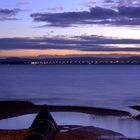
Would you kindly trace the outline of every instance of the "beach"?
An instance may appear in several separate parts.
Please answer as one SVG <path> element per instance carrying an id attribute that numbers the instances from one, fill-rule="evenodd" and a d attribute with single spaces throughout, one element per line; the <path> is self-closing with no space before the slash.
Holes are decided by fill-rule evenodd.
<path id="1" fill-rule="evenodd" d="M 55 138 L 55 140 L 87 140 L 106 139 L 131 139 L 135 139 L 133 138 L 129 138 L 124 136 L 123 134 L 119 133 L 113 131 L 100 128 L 92 126 L 85 126 L 74 124 L 76 125 L 59 125 L 60 133 L 57 134 Z M 42 106 L 43 105 L 37 105 L 27 101 L 1 101 L 0 104 L 0 118 L 1 120 L 13 117 L 15 117 L 29 114 L 38 113 Z M 126 111 L 116 110 L 104 108 L 87 107 L 67 106 L 55 106 L 51 105 L 50 107 L 48 104 L 48 110 L 51 112 L 79 112 L 88 114 L 92 114 L 106 116 L 117 116 L 126 117 L 131 116 L 131 113 Z M 26 137 L 30 134 L 30 129 L 28 128 L 26 128 L 21 129 L 13 129 L 15 130 L 1 129 L 0 132 L 0 139 L 8 140 L 9 135 L 14 134 L 12 138 L 9 140 L 15 140 L 15 136 L 17 140 L 18 140 L 22 139 Z M 139 119 L 136 117 L 134 117 L 135 120 L 135 118 Z M 7 138 L 4 137 L 8 136 L 7 137 Z M 63 120 L 63 115 L 62 118 Z"/>

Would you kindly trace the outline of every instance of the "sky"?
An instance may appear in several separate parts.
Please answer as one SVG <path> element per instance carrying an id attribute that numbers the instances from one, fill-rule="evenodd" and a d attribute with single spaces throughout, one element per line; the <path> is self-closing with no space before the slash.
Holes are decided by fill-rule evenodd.
<path id="1" fill-rule="evenodd" d="M 123 56 L 140 55 L 140 0 L 74 0 L 76 1 L 68 0 L 4 0 L 0 2 L 0 57 L 36 57 L 41 56 L 45 57 L 54 56 L 66 56 L 85 55 L 112 56 L 117 57 Z"/>

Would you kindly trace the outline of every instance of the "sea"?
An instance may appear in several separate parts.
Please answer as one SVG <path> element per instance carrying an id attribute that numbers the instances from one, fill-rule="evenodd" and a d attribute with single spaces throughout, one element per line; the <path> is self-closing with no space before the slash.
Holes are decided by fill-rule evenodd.
<path id="1" fill-rule="evenodd" d="M 120 108 L 125 108 L 129 106 L 136 105 L 140 105 L 140 65 L 0 65 L 0 100 L 26 100 L 31 101 L 38 104 L 61 105 L 68 105 L 89 106 L 99 107 Z"/>
<path id="2" fill-rule="evenodd" d="M 61 105 L 71 105 L 109 108 L 127 110 L 129 106 L 140 105 L 140 65 L 0 65 L 0 100 L 25 100 L 38 104 Z M 98 116 L 90 114 L 81 113 L 75 112 L 51 112 L 58 125 L 72 125 L 95 126 L 101 128 L 108 129 L 117 132 L 121 133 L 128 137 L 140 139 L 140 121 L 136 120 L 131 117 L 104 116 Z M 17 129 L 26 128 L 30 126 L 36 114 L 29 114 L 10 119 L 0 120 L 0 129 Z"/>

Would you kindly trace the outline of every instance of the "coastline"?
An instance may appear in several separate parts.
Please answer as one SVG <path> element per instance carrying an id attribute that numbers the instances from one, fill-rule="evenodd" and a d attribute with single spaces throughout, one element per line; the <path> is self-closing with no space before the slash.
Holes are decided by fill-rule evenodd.
<path id="1" fill-rule="evenodd" d="M 67 125 L 59 126 L 61 133 L 56 136 L 56 140 L 74 140 L 87 140 L 106 139 L 111 139 L 113 138 L 114 140 L 118 138 L 126 140 L 128 139 L 121 134 L 110 130 L 102 129 L 97 127 L 91 126 L 76 126 L 76 124 L 74 125 Z M 5 119 L 13 117 L 15 117 L 28 114 L 38 113 L 42 105 L 37 105 L 27 101 L 0 101 L 0 119 Z M 64 106 L 48 105 L 48 110 L 51 112 L 78 112 L 90 114 L 105 116 L 120 116 L 118 117 L 125 116 L 123 117 L 131 116 L 131 114 L 129 112 L 125 111 L 110 109 L 104 108 L 88 107 L 68 106 Z M 19 136 L 20 138 L 28 135 L 29 129 L 25 129 L 21 130 L 0 130 L 0 139 L 3 137 L 10 135 L 12 133 L 14 133 L 17 137 Z"/>
<path id="2" fill-rule="evenodd" d="M 27 101 L 0 101 L 0 119 L 5 119 L 7 118 L 19 116 L 28 114 L 37 113 L 39 113 L 38 112 L 42 106 L 43 105 L 37 105 L 31 102 Z M 60 105 L 47 105 L 50 112 L 78 112 L 90 114 L 96 115 L 111 116 L 131 116 L 131 113 L 126 111 L 114 109 L 105 108 L 93 107 L 78 106 Z"/>

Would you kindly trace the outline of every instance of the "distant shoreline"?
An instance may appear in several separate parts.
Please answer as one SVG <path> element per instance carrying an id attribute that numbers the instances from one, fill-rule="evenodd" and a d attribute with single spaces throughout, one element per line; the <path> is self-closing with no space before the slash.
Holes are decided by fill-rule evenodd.
<path id="1" fill-rule="evenodd" d="M 41 65 L 137 65 L 135 64 L 139 65 L 140 63 L 140 58 L 139 56 L 135 57 L 134 56 L 132 57 L 120 57 L 116 58 L 110 57 L 69 57 L 47 58 L 23 58 L 13 57 L 0 59 L 0 64 L 24 64 Z"/>
<path id="2" fill-rule="evenodd" d="M 0 64 L 1 65 L 50 65 L 48 66 L 53 65 L 58 65 L 56 66 L 61 65 L 97 65 L 95 66 L 100 65 L 120 65 L 118 66 L 127 65 L 140 65 L 140 64 L 28 64 L 20 63 L 16 64 L 18 63 L 14 63 L 10 64 L 12 63 L 9 63 L 5 64 Z"/>

